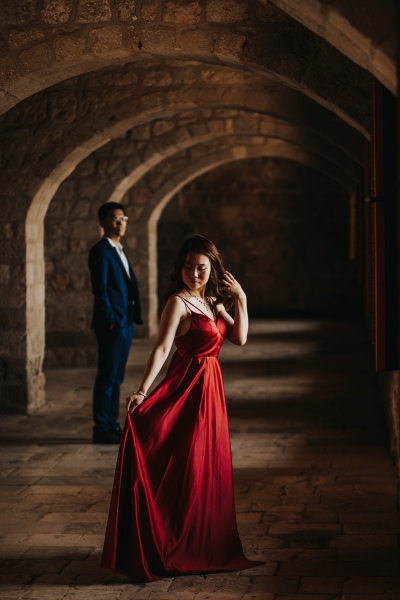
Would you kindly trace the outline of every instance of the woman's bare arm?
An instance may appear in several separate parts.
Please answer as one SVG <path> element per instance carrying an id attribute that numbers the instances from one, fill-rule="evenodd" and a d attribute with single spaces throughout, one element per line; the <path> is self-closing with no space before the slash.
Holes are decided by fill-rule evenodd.
<path id="1" fill-rule="evenodd" d="M 148 358 L 142 380 L 138 390 L 146 394 L 165 362 L 169 354 L 179 325 L 183 318 L 187 315 L 187 311 L 183 303 L 178 297 L 174 296 L 168 300 L 161 315 L 159 331 L 155 345 Z M 134 393 L 126 399 L 127 410 L 131 412 L 145 400 L 143 395 Z"/>
<path id="2" fill-rule="evenodd" d="M 230 341 L 237 345 L 243 345 L 247 342 L 248 325 L 247 298 L 241 286 L 231 273 L 226 272 L 224 279 L 225 288 L 234 299 L 234 319 L 229 315 L 222 304 L 218 306 L 218 312 L 223 317 L 227 324 L 227 336 Z"/>

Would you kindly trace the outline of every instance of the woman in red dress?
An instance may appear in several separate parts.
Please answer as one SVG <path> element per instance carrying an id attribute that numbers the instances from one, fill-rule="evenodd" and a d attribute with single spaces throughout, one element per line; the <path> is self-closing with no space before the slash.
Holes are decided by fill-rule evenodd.
<path id="1" fill-rule="evenodd" d="M 126 399 L 127 415 L 117 463 L 102 560 L 102 565 L 141 581 L 149 581 L 177 575 L 241 570 L 261 564 L 244 557 L 237 529 L 234 501 L 231 452 L 224 388 L 218 356 L 225 337 L 235 344 L 242 345 L 246 342 L 248 327 L 246 296 L 238 282 L 225 268 L 214 243 L 197 234 L 183 244 L 176 260 L 155 346 L 149 357 L 139 389 Z M 169 354 L 173 342 L 177 347 L 164 380 L 148 395 L 149 389 Z M 234 303 L 234 319 L 227 312 Z"/>

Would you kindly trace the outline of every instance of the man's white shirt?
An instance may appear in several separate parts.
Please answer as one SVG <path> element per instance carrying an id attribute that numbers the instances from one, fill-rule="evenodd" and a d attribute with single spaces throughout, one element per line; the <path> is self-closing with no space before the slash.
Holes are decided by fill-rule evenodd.
<path id="1" fill-rule="evenodd" d="M 104 236 L 110 244 L 112 246 L 116 249 L 120 257 L 126 271 L 129 278 L 131 278 L 129 268 L 129 264 L 125 254 L 123 251 L 123 249 L 122 245 L 118 246 L 117 245 L 113 240 L 105 236 Z"/>

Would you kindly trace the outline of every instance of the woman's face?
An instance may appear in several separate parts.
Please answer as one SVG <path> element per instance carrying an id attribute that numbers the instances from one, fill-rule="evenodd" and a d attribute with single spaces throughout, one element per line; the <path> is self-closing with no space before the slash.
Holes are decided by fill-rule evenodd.
<path id="1" fill-rule="evenodd" d="M 199 293 L 204 291 L 211 274 L 211 264 L 209 258 L 206 256 L 196 252 L 191 252 L 188 256 L 182 267 L 181 273 L 182 281 L 189 291 Z"/>

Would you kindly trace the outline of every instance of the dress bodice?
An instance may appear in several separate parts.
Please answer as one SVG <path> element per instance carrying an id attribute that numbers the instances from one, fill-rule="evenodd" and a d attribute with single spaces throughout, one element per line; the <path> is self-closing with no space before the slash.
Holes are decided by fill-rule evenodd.
<path id="1" fill-rule="evenodd" d="M 191 314 L 191 324 L 189 330 L 184 334 L 175 338 L 175 343 L 179 356 L 204 357 L 218 357 L 222 345 L 226 335 L 226 324 L 224 319 L 218 317 L 214 320 L 206 315 L 192 310 L 189 305 L 192 304 L 180 296 L 179 296 L 185 304 Z"/>

